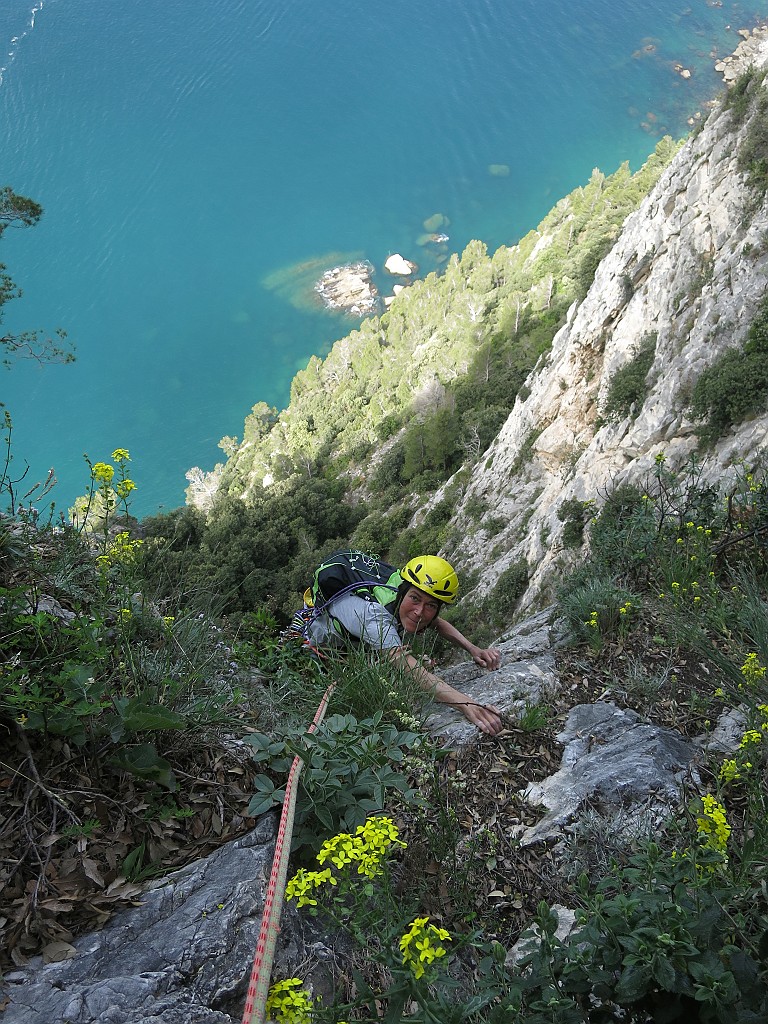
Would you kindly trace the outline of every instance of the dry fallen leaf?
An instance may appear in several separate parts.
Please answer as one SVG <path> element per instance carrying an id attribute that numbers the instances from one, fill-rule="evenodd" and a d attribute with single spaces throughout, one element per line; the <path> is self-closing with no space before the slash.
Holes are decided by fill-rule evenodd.
<path id="1" fill-rule="evenodd" d="M 53 963 L 71 959 L 77 955 L 77 949 L 69 943 L 62 941 L 55 941 L 47 944 L 42 950 L 42 955 L 44 963 Z"/>

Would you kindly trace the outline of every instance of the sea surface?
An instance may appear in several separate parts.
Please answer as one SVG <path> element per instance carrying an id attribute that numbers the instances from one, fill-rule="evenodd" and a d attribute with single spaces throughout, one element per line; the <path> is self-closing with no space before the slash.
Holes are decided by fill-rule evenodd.
<path id="1" fill-rule="evenodd" d="M 0 258 L 25 294 L 3 308 L 3 331 L 65 328 L 78 357 L 70 366 L 20 362 L 0 373 L 0 399 L 13 415 L 13 465 L 18 495 L 53 467 L 59 482 L 50 497 L 63 510 L 87 488 L 88 472 L 83 456 L 106 461 L 114 447 L 129 448 L 137 515 L 182 505 L 189 467 L 212 468 L 222 457 L 220 437 L 240 434 L 244 417 L 258 400 L 284 407 L 294 373 L 357 324 L 317 306 L 311 285 L 324 269 L 351 258 L 368 258 L 378 269 L 377 284 L 386 291 L 382 262 L 394 251 L 416 261 L 424 273 L 436 267 L 434 248 L 417 244 L 426 218 L 442 213 L 453 252 L 478 237 L 492 250 L 521 238 L 566 193 L 586 180 L 595 166 L 611 173 L 624 159 L 637 169 L 662 134 L 684 135 L 688 118 L 722 87 L 713 59 L 735 49 L 738 29 L 768 15 L 768 0 L 713 5 L 703 0 L 342 0 L 330 4 L 300 0 L 0 0 L 0 183 L 41 202 L 46 213 L 36 228 L 4 232 Z M 675 63 L 692 71 L 688 80 L 675 71 Z"/>

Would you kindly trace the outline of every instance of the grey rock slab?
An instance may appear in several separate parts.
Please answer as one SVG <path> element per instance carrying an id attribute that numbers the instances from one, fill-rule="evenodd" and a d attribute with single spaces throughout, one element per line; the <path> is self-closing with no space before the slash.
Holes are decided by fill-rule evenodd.
<path id="1" fill-rule="evenodd" d="M 444 680 L 461 691 L 471 700 L 479 704 L 492 705 L 514 717 L 527 703 L 534 704 L 545 702 L 560 686 L 552 654 L 542 654 L 537 658 L 505 664 L 503 658 L 501 667 L 493 672 L 481 669 L 472 662 L 453 667 L 440 673 Z M 454 708 L 436 703 L 426 723 L 427 728 L 434 736 L 442 738 L 454 746 L 465 746 L 479 738 L 478 728 L 471 724 Z"/>
<path id="2" fill-rule="evenodd" d="M 697 746 L 710 753 L 731 754 L 738 749 L 744 733 L 748 726 L 748 721 L 746 713 L 743 709 L 735 708 L 724 712 L 719 718 L 715 727 L 711 732 L 698 737 L 694 741 Z"/>
<path id="3" fill-rule="evenodd" d="M 646 723 L 633 711 L 620 709 L 609 702 L 573 707 L 558 738 L 565 746 L 559 771 L 541 783 L 528 785 L 524 794 L 530 803 L 543 805 L 548 811 L 540 822 L 524 831 L 520 840 L 523 846 L 559 836 L 563 826 L 587 806 L 606 814 L 621 808 L 630 808 L 647 813 L 649 806 L 674 806 L 679 797 L 683 781 L 692 773 L 697 747 L 675 731 Z"/>
<path id="4" fill-rule="evenodd" d="M 78 954 L 71 960 L 45 965 L 40 958 L 6 976 L 2 992 L 9 1000 L 3 1016 L 3 1024 L 97 1024 L 139 1024 L 146 1021 L 165 1024 L 227 1024 L 240 1018 L 257 939 L 274 849 L 276 818 L 271 814 L 261 819 L 252 833 L 227 844 L 209 856 L 149 886 L 141 898 L 142 906 L 118 912 L 103 929 L 74 941 Z"/>

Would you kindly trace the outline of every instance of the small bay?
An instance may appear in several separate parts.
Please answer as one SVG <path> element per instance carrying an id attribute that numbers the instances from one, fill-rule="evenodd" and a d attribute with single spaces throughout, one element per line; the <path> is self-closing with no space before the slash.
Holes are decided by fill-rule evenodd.
<path id="1" fill-rule="evenodd" d="M 358 322 L 321 308 L 311 286 L 324 269 L 348 260 L 370 260 L 382 292 L 390 285 L 381 267 L 393 251 L 418 262 L 421 274 L 437 267 L 437 247 L 422 244 L 426 223 L 437 213 L 451 252 L 480 237 L 492 250 L 528 232 L 558 199 L 589 178 L 593 166 L 611 173 L 624 159 L 637 168 L 663 134 L 682 136 L 690 118 L 722 85 L 712 65 L 738 44 L 737 30 L 768 14 L 768 0 L 712 5 L 703 0 L 582 0 L 499 0 L 316 4 L 203 0 L 96 4 L 82 0 L 5 0 L 0 16 L 0 115 L 4 139 L 0 182 L 42 203 L 46 214 L 33 229 L 5 231 L 0 258 L 25 295 L 4 308 L 4 331 L 64 327 L 76 348 L 77 362 L 70 366 L 18 363 L 3 373 L 1 398 L 13 417 L 14 474 L 31 464 L 25 485 L 54 469 L 60 482 L 51 496 L 63 510 L 86 488 L 88 473 L 82 455 L 101 461 L 117 446 L 131 449 L 136 512 L 144 514 L 183 503 L 186 470 L 196 464 L 207 470 L 223 457 L 217 441 L 241 431 L 244 417 L 258 400 L 284 407 L 296 372 Z"/>

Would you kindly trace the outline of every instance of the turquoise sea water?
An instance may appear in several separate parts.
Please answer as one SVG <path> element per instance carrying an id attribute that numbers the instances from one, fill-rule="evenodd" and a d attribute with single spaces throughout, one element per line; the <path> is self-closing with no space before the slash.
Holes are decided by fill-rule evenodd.
<path id="1" fill-rule="evenodd" d="M 5 330 L 65 327 L 78 352 L 72 366 L 21 364 L 2 372 L 0 397 L 13 414 L 15 470 L 30 462 L 30 483 L 54 465 L 59 482 L 53 496 L 62 509 L 86 488 L 84 453 L 100 461 L 116 447 L 130 448 L 138 514 L 182 504 L 186 470 L 195 464 L 209 470 L 221 457 L 219 437 L 240 434 L 244 417 L 257 400 L 284 406 L 293 373 L 356 324 L 312 305 L 311 281 L 344 257 L 367 257 L 379 268 L 389 252 L 400 252 L 427 271 L 434 266 L 430 252 L 416 244 L 426 218 L 438 211 L 448 217 L 452 251 L 479 237 L 492 249 L 521 237 L 564 194 L 587 179 L 594 165 L 609 173 L 625 158 L 637 168 L 663 132 L 679 136 L 687 130 L 686 120 L 720 86 L 712 55 L 730 53 L 738 41 L 735 30 L 768 14 L 768 0 L 710 5 L 703 0 L 473 0 L 337 0 L 335 4 L 241 0 L 123 0 L 4 0 L 0 12 L 0 119 L 3 135 L 0 181 L 43 204 L 45 217 L 33 230 L 5 232 L 0 254 L 25 296 L 4 308 Z M 674 72 L 676 61 L 693 71 L 689 81 Z M 489 174 L 491 164 L 507 165 L 506 177 Z"/>

